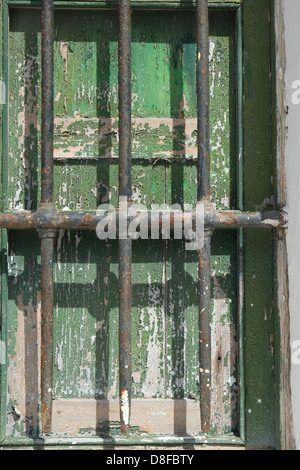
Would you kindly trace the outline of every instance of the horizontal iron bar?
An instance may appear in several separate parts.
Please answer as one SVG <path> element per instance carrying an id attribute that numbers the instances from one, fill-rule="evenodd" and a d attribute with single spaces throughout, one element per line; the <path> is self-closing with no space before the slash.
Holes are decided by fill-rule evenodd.
<path id="1" fill-rule="evenodd" d="M 190 9 L 194 10 L 196 6 L 196 0 L 184 0 L 186 1 L 178 0 L 169 1 L 155 0 L 146 0 L 142 2 L 140 0 L 132 1 L 132 9 L 161 9 L 165 10 L 182 9 Z M 85 9 L 104 9 L 109 10 L 113 9 L 116 10 L 118 6 L 118 0 L 111 0 L 108 6 L 107 0 L 77 0 L 59 0 L 54 2 L 55 8 L 58 9 L 76 8 Z M 41 4 L 41 0 L 7 0 L 7 4 L 15 8 L 30 7 L 35 8 L 39 8 Z M 209 1 L 209 9 L 235 10 L 241 6 L 242 0 L 239 3 L 225 1 L 220 3 L 217 1 Z"/>
<path id="2" fill-rule="evenodd" d="M 88 229 L 92 230 L 96 229 L 97 225 L 105 216 L 98 215 L 95 211 L 75 212 L 70 211 L 60 212 L 46 208 L 35 211 L 16 211 L 0 213 L 0 229 L 84 229 Z M 208 211 L 204 216 L 204 223 L 206 227 L 215 228 L 286 228 L 287 226 L 287 213 L 283 211 L 249 212 L 236 211 Z M 128 224 L 135 220 L 137 229 L 142 218 L 143 210 L 136 215 L 127 217 Z M 170 210 L 170 229 L 174 228 L 174 213 Z M 163 218 L 163 214 L 168 215 L 169 211 L 160 211 L 159 224 L 161 227 Z M 149 225 L 151 222 L 151 215 L 156 211 L 152 210 L 148 212 L 148 217 Z M 192 213 L 193 226 L 195 226 L 196 220 L 196 212 Z M 182 213 L 181 218 L 183 224 L 188 213 Z M 116 210 L 117 232 L 118 234 L 118 226 L 119 214 Z"/>

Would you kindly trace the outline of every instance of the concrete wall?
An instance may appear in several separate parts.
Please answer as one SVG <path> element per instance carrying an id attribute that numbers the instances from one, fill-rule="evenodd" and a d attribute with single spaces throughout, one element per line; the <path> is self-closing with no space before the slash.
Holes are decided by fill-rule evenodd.
<path id="1" fill-rule="evenodd" d="M 287 207 L 289 215 L 289 227 L 287 233 L 289 288 L 290 326 L 291 358 L 291 386 L 294 435 L 297 449 L 300 449 L 300 284 L 300 159 L 300 0 L 282 0 L 284 25 L 284 30 L 277 31 L 278 36 L 284 34 L 286 59 L 285 82 L 285 102 L 288 112 L 286 118 L 285 151 L 287 190 Z"/>

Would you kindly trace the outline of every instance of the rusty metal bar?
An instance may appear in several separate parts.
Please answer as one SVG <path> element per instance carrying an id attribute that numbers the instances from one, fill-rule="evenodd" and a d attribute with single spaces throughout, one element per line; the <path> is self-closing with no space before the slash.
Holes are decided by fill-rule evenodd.
<path id="1" fill-rule="evenodd" d="M 52 339 L 53 333 L 53 317 L 52 313 L 53 309 L 53 237 L 51 238 L 47 232 L 43 232 L 45 236 L 41 235 L 41 394 L 42 404 L 41 408 L 42 426 L 43 434 L 49 434 L 51 430 L 52 416 L 52 393 L 53 371 L 53 343 Z"/>
<path id="2" fill-rule="evenodd" d="M 196 32 L 197 50 L 197 64 L 196 68 L 197 80 L 197 104 L 198 146 L 198 201 L 208 207 L 210 206 L 210 163 L 209 140 L 209 35 L 208 0 L 197 0 L 196 11 L 196 18 L 197 28 Z M 211 305 L 210 268 L 211 240 L 212 230 L 205 228 L 203 247 L 199 250 L 198 255 L 199 295 L 199 378 L 200 400 L 201 426 L 202 432 L 209 432 L 211 425 Z"/>
<path id="3" fill-rule="evenodd" d="M 209 432 L 211 423 L 211 318 L 211 290 L 210 286 L 211 278 L 210 270 L 211 244 L 211 230 L 205 230 L 203 248 L 198 252 L 199 298 L 199 377 L 200 399 L 201 425 L 202 432 Z"/>
<path id="4" fill-rule="evenodd" d="M 196 34 L 197 46 L 197 64 L 196 68 L 197 80 L 197 125 L 198 147 L 198 201 L 208 200 L 210 195 L 210 162 L 209 139 L 209 33 L 208 10 L 208 4 L 207 0 L 197 0 L 196 16 L 197 20 L 197 30 Z"/>
<path id="5" fill-rule="evenodd" d="M 54 4 L 53 0 L 43 0 L 41 12 L 42 44 L 42 117 L 41 130 L 42 134 L 41 165 L 41 201 L 39 212 L 42 212 L 45 208 L 54 207 L 53 202 L 53 118 L 54 94 L 53 85 L 54 81 L 53 76 L 54 54 Z M 41 276 L 41 398 L 42 402 L 41 411 L 42 430 L 43 434 L 47 434 L 51 433 L 52 415 L 53 358 L 53 264 L 55 231 L 42 227 L 38 229 L 41 240 L 41 267 L 42 271 Z"/>
<path id="6" fill-rule="evenodd" d="M 42 38 L 42 123 L 41 127 L 42 137 L 42 150 L 41 173 L 41 202 L 53 202 L 53 117 L 54 95 L 53 82 L 54 84 L 53 72 L 54 58 L 53 54 L 54 32 L 54 4 L 53 0 L 43 0 L 41 14 Z"/>
<path id="7" fill-rule="evenodd" d="M 80 229 L 95 230 L 98 224 L 105 216 L 101 217 L 95 212 L 57 212 L 52 210 L 48 210 L 44 204 L 44 208 L 34 212 L 28 211 L 20 211 L 0 213 L 0 229 L 22 230 L 23 229 L 39 229 L 43 228 L 50 229 Z M 213 211 L 207 211 L 204 215 L 204 222 L 206 227 L 211 229 L 218 228 L 238 229 L 239 228 L 286 228 L 288 222 L 287 213 L 283 211 L 250 212 L 234 211 Z M 140 225 L 141 215 L 137 214 L 136 216 L 128 216 L 127 221 L 128 226 L 134 219 L 137 223 L 137 230 Z M 174 228 L 174 217 L 171 211 L 170 216 L 170 225 L 171 233 Z M 117 211 L 116 218 L 116 234 L 119 235 L 119 214 Z M 148 224 L 150 233 L 151 213 L 149 210 L 148 215 Z M 196 214 L 192 214 L 193 226 L 196 224 Z M 185 214 L 182 213 L 181 224 L 184 224 Z M 163 217 L 161 214 L 159 221 L 161 227 Z"/>
<path id="8" fill-rule="evenodd" d="M 120 214 L 126 217 L 124 229 L 119 234 L 119 381 L 120 415 L 121 429 L 122 433 L 128 433 L 130 426 L 131 390 L 131 312 L 132 290 L 131 274 L 132 268 L 132 241 L 127 235 L 127 212 L 125 215 L 125 207 L 131 200 L 131 4 L 130 0 L 119 0 L 119 192 L 120 204 L 119 206 Z"/>

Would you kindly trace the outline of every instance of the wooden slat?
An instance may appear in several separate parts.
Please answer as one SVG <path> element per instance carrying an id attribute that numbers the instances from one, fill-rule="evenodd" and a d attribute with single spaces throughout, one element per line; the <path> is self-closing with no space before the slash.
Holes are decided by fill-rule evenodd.
<path id="1" fill-rule="evenodd" d="M 133 399 L 132 404 L 131 425 L 138 428 L 138 432 L 152 434 L 175 434 L 198 433 L 200 425 L 199 403 L 193 400 Z M 53 403 L 53 433 L 59 433 L 78 434 L 95 433 L 95 423 L 97 423 L 98 430 L 98 434 L 104 434 L 108 432 L 113 435 L 116 431 L 119 420 L 119 404 L 118 400 L 101 400 L 88 399 L 84 400 L 58 400 Z"/>

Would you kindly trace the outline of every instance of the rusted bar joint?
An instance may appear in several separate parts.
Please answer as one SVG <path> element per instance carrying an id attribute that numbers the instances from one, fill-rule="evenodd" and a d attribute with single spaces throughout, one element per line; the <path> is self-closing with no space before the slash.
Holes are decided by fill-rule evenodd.
<path id="1" fill-rule="evenodd" d="M 55 206 L 52 202 L 41 202 L 37 210 L 33 214 L 32 218 L 32 222 L 34 226 L 38 231 L 40 233 L 44 232 L 47 233 L 51 230 L 54 231 L 58 229 L 60 224 L 60 215 Z"/>

